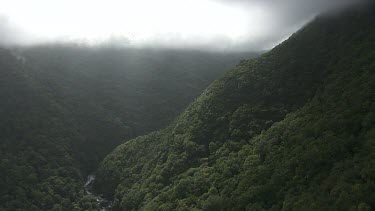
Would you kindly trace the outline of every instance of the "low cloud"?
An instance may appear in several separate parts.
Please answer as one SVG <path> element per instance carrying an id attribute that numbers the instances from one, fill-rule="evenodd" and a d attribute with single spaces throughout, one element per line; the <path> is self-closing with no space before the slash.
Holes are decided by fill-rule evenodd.
<path id="1" fill-rule="evenodd" d="M 119 1 L 115 0 L 102 1 L 96 0 L 73 1 L 41 0 L 31 3 L 18 0 L 10 0 L 4 2 L 0 11 L 0 45 L 28 45 L 52 42 L 71 42 L 86 43 L 90 45 L 152 47 L 202 49 L 220 51 L 242 51 L 263 50 L 271 48 L 286 38 L 317 15 L 326 11 L 340 9 L 349 5 L 365 2 L 361 0 L 210 0 L 161 0 L 157 1 L 147 0 L 139 0 L 137 4 L 130 0 Z M 23 5 L 22 9 L 17 5 Z"/>

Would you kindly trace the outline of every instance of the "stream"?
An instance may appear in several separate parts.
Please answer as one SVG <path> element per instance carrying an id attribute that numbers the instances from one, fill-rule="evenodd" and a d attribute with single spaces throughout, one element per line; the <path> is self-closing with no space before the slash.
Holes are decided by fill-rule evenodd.
<path id="1" fill-rule="evenodd" d="M 100 211 L 111 211 L 112 209 L 112 202 L 100 196 L 93 193 L 92 189 L 94 180 L 95 180 L 95 175 L 93 174 L 91 174 L 87 176 L 87 179 L 85 185 L 84 184 L 85 192 L 86 194 L 91 196 L 94 197 L 100 209 Z"/>

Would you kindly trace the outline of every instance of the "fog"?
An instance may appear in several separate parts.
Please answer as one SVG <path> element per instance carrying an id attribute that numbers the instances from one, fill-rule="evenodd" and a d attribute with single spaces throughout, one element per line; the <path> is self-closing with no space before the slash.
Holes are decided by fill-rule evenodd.
<path id="1" fill-rule="evenodd" d="M 282 41 L 317 15 L 323 12 L 342 8 L 351 4 L 362 2 L 361 0 L 121 0 L 29 0 L 0 0 L 0 45 L 32 45 L 46 43 L 71 42 L 89 45 L 107 45 L 141 47 L 154 47 L 215 50 L 219 51 L 252 51 L 269 49 Z"/>

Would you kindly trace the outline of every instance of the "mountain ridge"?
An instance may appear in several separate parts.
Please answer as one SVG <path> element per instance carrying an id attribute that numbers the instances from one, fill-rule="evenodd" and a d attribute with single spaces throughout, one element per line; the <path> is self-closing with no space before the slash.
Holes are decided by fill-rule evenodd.
<path id="1" fill-rule="evenodd" d="M 325 187 L 329 192 L 337 187 L 338 194 L 318 196 L 315 188 L 323 185 L 331 168 L 343 165 L 344 160 L 356 155 L 358 164 L 355 168 L 366 166 L 366 160 L 372 160 L 373 153 L 360 145 L 373 144 L 373 121 L 369 120 L 375 111 L 371 102 L 374 98 L 373 92 L 374 56 L 375 15 L 372 4 L 368 9 L 364 7 L 346 10 L 336 15 L 320 16 L 271 51 L 258 58 L 240 63 L 225 75 L 212 84 L 170 125 L 165 129 L 146 136 L 139 137 L 120 146 L 105 158 L 98 171 L 95 186 L 97 191 L 113 197 L 116 210 L 282 210 L 310 210 L 323 209 L 332 210 L 352 209 L 365 210 L 375 206 L 369 196 L 374 187 L 372 176 L 364 176 L 362 181 L 350 178 L 347 187 L 361 187 L 356 193 L 353 189 L 344 191 L 340 184 L 335 183 L 330 187 Z M 314 162 L 314 147 L 325 151 L 319 154 L 325 158 Z M 303 142 L 305 147 L 296 152 L 297 142 L 305 139 L 309 141 Z M 340 108 L 334 100 L 349 102 Z M 307 176 L 312 177 L 316 183 L 302 180 Z M 351 171 L 346 165 L 341 171 L 346 174 Z M 294 163 L 288 161 L 290 152 L 296 156 L 292 158 Z M 363 107 L 363 112 L 355 106 L 355 101 Z M 366 127 L 360 127 L 362 119 L 366 119 Z M 324 140 L 334 140 L 334 144 L 324 144 Z M 337 121 L 346 131 L 333 125 Z M 329 167 L 319 168 L 320 161 Z M 307 121 L 312 121 L 314 126 L 308 127 Z M 353 199 L 347 199 L 348 192 L 353 195 Z M 340 90 L 346 97 L 339 96 Z M 328 108 L 334 115 L 329 116 Z M 359 148 L 353 152 L 352 146 Z M 280 169 L 284 164 L 287 170 Z M 290 132 L 283 133 L 288 127 Z M 342 144 L 341 151 L 336 149 Z M 330 152 L 336 157 L 329 157 Z"/>
<path id="2" fill-rule="evenodd" d="M 0 106 L 0 141 L 0 210 L 78 210 L 99 209 L 96 199 L 84 193 L 84 178 L 94 171 L 102 158 L 116 146 L 132 137 L 158 128 L 170 121 L 181 110 L 215 77 L 228 66 L 240 59 L 244 54 L 233 55 L 228 58 L 223 54 L 173 51 L 169 52 L 150 52 L 146 50 L 133 51 L 125 49 L 96 49 L 65 46 L 40 46 L 23 49 L 0 49 L 0 95 L 2 99 Z"/>

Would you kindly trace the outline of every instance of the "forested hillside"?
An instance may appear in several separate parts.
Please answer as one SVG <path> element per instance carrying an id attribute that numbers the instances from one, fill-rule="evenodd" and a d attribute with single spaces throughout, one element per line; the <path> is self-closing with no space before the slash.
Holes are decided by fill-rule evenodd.
<path id="1" fill-rule="evenodd" d="M 0 126 L 1 130 L 0 137 L 1 141 L 0 148 L 0 210 L 31 210 L 50 209 L 59 210 L 63 207 L 70 209 L 77 207 L 84 207 L 84 201 L 78 202 L 83 198 L 82 181 L 82 176 L 78 168 L 78 163 L 74 161 L 73 154 L 77 154 L 77 149 L 73 148 L 73 144 L 83 141 L 83 137 L 76 128 L 76 123 L 72 121 L 72 114 L 57 104 L 50 94 L 29 77 L 26 69 L 9 51 L 1 50 L 0 61 L 1 87 L 0 91 L 1 101 L 1 117 Z"/>
<path id="2" fill-rule="evenodd" d="M 81 134 L 86 137 L 86 141 L 80 143 L 80 160 L 84 168 L 93 171 L 98 163 L 115 147 L 126 140 L 164 127 L 169 123 L 191 103 L 214 79 L 243 58 L 255 56 L 257 53 L 213 53 L 193 51 L 109 48 L 90 48 L 71 45 L 47 45 L 20 50 L 19 55 L 25 60 L 30 68 L 30 73 L 37 82 L 52 94 L 57 103 L 71 112 L 80 127 Z"/>
<path id="3" fill-rule="evenodd" d="M 320 16 L 271 51 L 258 58 L 242 62 L 212 84 L 167 128 L 132 140 L 120 146 L 103 160 L 98 171 L 95 186 L 97 191 L 114 198 L 115 210 L 371 210 L 375 209 L 375 27 L 375 7 L 370 5 L 366 7 L 354 8 L 335 14 Z"/>
<path id="4" fill-rule="evenodd" d="M 117 145 L 132 137 L 161 128 L 171 121 L 216 77 L 245 56 L 248 57 L 254 54 L 229 54 L 173 51 L 100 48 L 60 45 L 49 45 L 30 48 L 24 48 L 8 50 L 0 49 L 0 96 L 2 100 L 0 106 L 0 210 L 84 210 L 97 207 L 94 199 L 84 195 L 84 177 L 95 169 L 100 160 Z"/>

